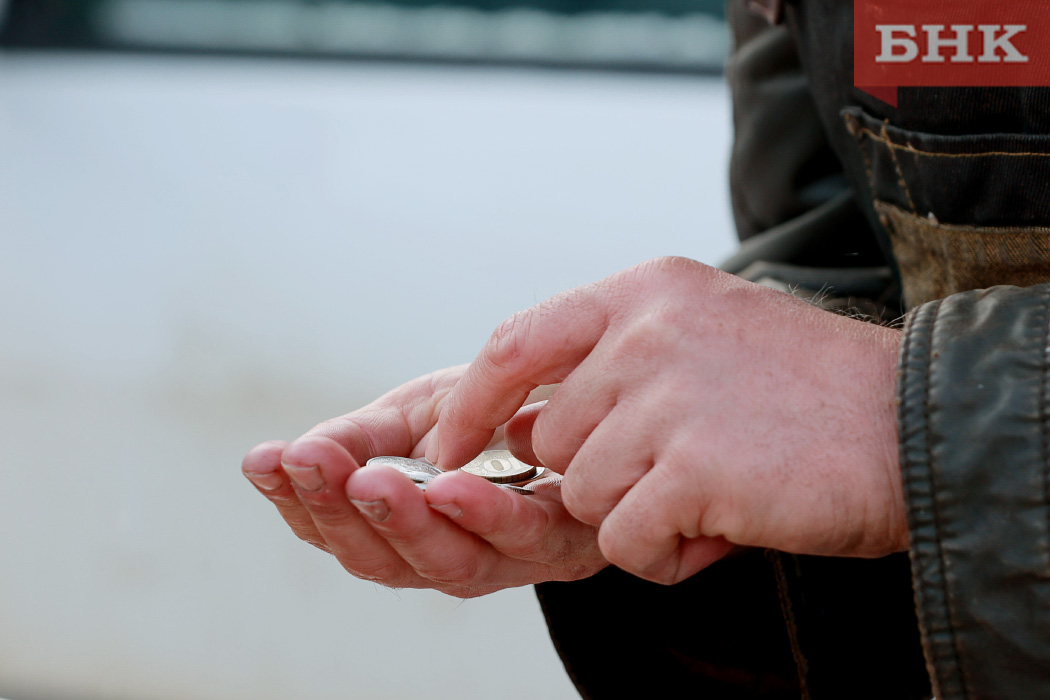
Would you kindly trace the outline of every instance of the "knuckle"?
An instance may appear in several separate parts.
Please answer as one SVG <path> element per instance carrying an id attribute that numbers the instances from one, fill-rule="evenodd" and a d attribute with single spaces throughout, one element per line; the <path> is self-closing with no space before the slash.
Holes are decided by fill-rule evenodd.
<path id="1" fill-rule="evenodd" d="M 735 277 L 692 259 L 676 256 L 665 256 L 646 261 L 624 271 L 624 285 L 636 297 L 652 295 L 653 290 L 663 290 L 681 295 L 687 292 L 704 292 L 725 283 L 729 280 L 739 280 Z"/>
<path id="2" fill-rule="evenodd" d="M 328 437 L 339 434 L 345 427 L 349 421 L 344 415 L 339 417 L 327 419 L 317 424 L 301 436 L 301 438 L 316 437 Z"/>
<path id="3" fill-rule="evenodd" d="M 297 509 L 301 510 L 303 506 L 299 498 L 289 485 L 286 484 L 281 490 L 277 491 L 264 492 L 263 495 L 282 511 L 289 509 Z"/>
<path id="4" fill-rule="evenodd" d="M 518 312 L 501 322 L 492 335 L 488 346 L 487 359 L 495 368 L 507 371 L 513 371 L 521 358 L 526 344 L 534 313 L 532 309 Z"/>
<path id="5" fill-rule="evenodd" d="M 333 506 L 328 505 L 316 511 L 311 508 L 311 515 L 315 523 L 329 531 L 336 532 L 345 527 L 360 521 L 361 517 L 358 512 Z"/>
<path id="6" fill-rule="evenodd" d="M 597 527 L 601 525 L 607 515 L 606 511 L 597 506 L 594 498 L 588 498 L 580 494 L 587 494 L 587 489 L 580 487 L 581 479 L 572 477 L 571 471 L 563 480 L 561 488 L 561 497 L 566 510 L 576 519 L 586 524 Z"/>
<path id="7" fill-rule="evenodd" d="M 734 542 L 741 542 L 750 540 L 750 525 L 748 516 L 744 514 L 742 508 L 725 508 L 717 506 L 712 506 L 702 511 L 702 519 L 699 526 L 705 535 L 722 537 Z"/>
<path id="8" fill-rule="evenodd" d="M 598 536 L 598 545 L 602 554 L 610 563 L 627 572 L 649 581 L 665 585 L 670 585 L 676 582 L 676 561 L 655 560 L 650 556 L 647 548 L 632 545 L 632 539 L 615 528 L 601 527 Z"/>
<path id="9" fill-rule="evenodd" d="M 325 420 L 308 430 L 300 439 L 309 438 L 326 438 L 349 449 L 350 444 L 356 447 L 350 452 L 358 452 L 359 448 L 364 448 L 365 456 L 374 456 L 376 452 L 376 436 L 365 420 L 361 419 L 361 413 L 376 416 L 382 411 L 391 412 L 396 411 L 396 406 L 387 406 L 381 409 L 376 406 L 381 399 L 369 406 L 353 413 Z M 361 454 L 354 454 L 354 458 L 362 458 Z"/>
<path id="10" fill-rule="evenodd" d="M 454 392 L 445 400 L 438 413 L 439 418 L 448 425 L 457 426 L 462 426 L 470 423 L 466 420 L 465 410 L 461 407 L 462 402 Z"/>
<path id="11" fill-rule="evenodd" d="M 532 444 L 533 452 L 542 465 L 560 472 L 566 472 L 573 459 L 586 442 L 586 437 L 576 435 L 565 429 L 567 408 L 559 402 L 555 405 L 552 401 L 548 408 L 541 412 L 532 428 Z"/>
<path id="12" fill-rule="evenodd" d="M 683 275 L 693 277 L 700 273 L 714 270 L 710 267 L 689 258 L 678 256 L 661 256 L 642 263 L 635 268 L 644 276 L 653 276 L 676 277 Z"/>
<path id="13" fill-rule="evenodd" d="M 654 358 L 668 352 L 676 352 L 680 345 L 690 337 L 696 335 L 703 321 L 702 316 L 676 296 L 669 299 L 651 299 L 646 301 L 644 308 L 625 317 L 609 354 L 609 362 L 615 365 L 623 364 L 628 367 L 640 365 L 648 369 L 652 368 Z M 610 372 L 624 369 L 619 367 L 610 367 Z"/>
<path id="14" fill-rule="evenodd" d="M 681 319 L 674 313 L 666 309 L 657 309 L 636 318 L 630 323 L 618 339 L 616 356 L 624 358 L 639 359 L 648 363 L 667 345 L 674 342 L 681 332 Z"/>
<path id="15" fill-rule="evenodd" d="M 627 571 L 636 571 L 634 559 L 625 548 L 623 540 L 612 526 L 607 525 L 599 528 L 598 537 L 598 546 L 603 556 L 611 563 Z"/>
<path id="16" fill-rule="evenodd" d="M 322 496 L 303 500 L 312 518 L 316 521 L 329 525 L 340 525 L 353 520 L 359 515 L 348 504 Z"/>
<path id="17" fill-rule="evenodd" d="M 535 456 L 542 466 L 552 468 L 559 465 L 555 465 L 555 452 L 553 442 L 550 434 L 550 430 L 547 426 L 549 422 L 541 415 L 533 426 L 532 431 L 532 449 Z"/>

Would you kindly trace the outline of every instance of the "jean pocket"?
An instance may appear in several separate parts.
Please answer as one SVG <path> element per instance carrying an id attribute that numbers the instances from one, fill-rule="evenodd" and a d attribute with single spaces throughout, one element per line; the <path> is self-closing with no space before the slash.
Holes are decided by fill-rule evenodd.
<path id="1" fill-rule="evenodd" d="M 908 308 L 962 291 L 1000 285 L 1029 286 L 1050 281 L 1050 228 L 1036 227 L 989 227 L 943 224 L 930 217 L 918 216 L 892 204 L 876 200 L 875 208 L 884 227 L 888 232 L 901 276 L 903 295 Z"/>
<path id="2" fill-rule="evenodd" d="M 941 135 L 905 130 L 874 118 L 857 108 L 849 108 L 841 114 L 863 157 L 876 212 L 888 236 L 899 269 L 904 299 L 908 308 L 958 292 L 1003 284 L 1026 287 L 1050 280 L 1050 135 L 1019 134 Z"/>

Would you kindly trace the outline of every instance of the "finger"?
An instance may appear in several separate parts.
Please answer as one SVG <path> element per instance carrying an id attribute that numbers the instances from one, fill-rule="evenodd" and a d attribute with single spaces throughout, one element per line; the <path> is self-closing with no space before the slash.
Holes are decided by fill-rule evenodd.
<path id="1" fill-rule="evenodd" d="M 601 424 L 593 430 L 571 461 L 562 486 L 562 497 L 567 509 L 577 519 L 595 526 L 600 525 L 629 491 L 652 469 L 654 462 L 652 447 L 655 430 L 651 422 L 644 420 L 644 412 L 639 412 L 633 405 L 621 404 L 616 407 Z"/>
<path id="2" fill-rule="evenodd" d="M 605 376 L 601 369 L 606 362 L 600 342 L 552 395 L 544 409 L 536 419 L 531 436 L 532 449 L 540 464 L 564 474 L 577 453 L 588 439 L 594 429 L 604 420 L 617 404 L 620 383 L 615 376 Z"/>
<path id="3" fill-rule="evenodd" d="M 731 552 L 735 545 L 719 535 L 710 536 L 702 531 L 701 519 L 702 505 L 697 506 L 694 491 L 670 476 L 668 471 L 656 467 L 648 472 L 620 501 L 602 523 L 599 532 L 599 546 L 604 556 L 613 564 L 644 579 L 669 585 L 680 582 Z"/>
<path id="4" fill-rule="evenodd" d="M 349 501 L 344 488 L 348 478 L 358 470 L 358 464 L 343 446 L 325 437 L 300 438 L 285 450 L 280 460 L 292 483 L 299 499 L 328 548 L 346 569 L 357 576 L 395 587 L 411 587 L 420 585 L 421 581 L 390 545 L 369 526 L 359 509 Z M 422 501 L 412 481 L 395 472 L 401 483 L 393 482 L 392 491 L 399 487 Z"/>
<path id="5" fill-rule="evenodd" d="M 533 427 L 541 411 L 545 407 L 546 401 L 527 405 L 521 408 L 508 422 L 505 427 L 505 437 L 507 449 L 511 451 L 514 456 L 527 464 L 539 466 L 542 464 L 533 450 L 532 441 Z"/>
<path id="6" fill-rule="evenodd" d="M 520 583 L 524 577 L 535 581 L 536 564 L 503 556 L 484 540 L 453 523 L 449 518 L 429 506 L 422 493 L 413 485 L 410 489 L 392 488 L 394 477 L 407 481 L 402 475 L 389 468 L 369 467 L 353 473 L 346 485 L 346 494 L 371 518 L 370 525 L 420 576 L 434 583 L 447 592 L 466 597 L 483 594 L 502 587 L 508 583 Z M 438 477 L 428 484 L 428 488 L 447 478 L 481 479 L 465 474 Z M 481 497 L 493 497 L 490 492 Z"/>
<path id="7" fill-rule="evenodd" d="M 525 405 L 519 410 L 515 414 L 504 427 L 505 448 L 510 450 L 517 458 L 528 464 L 539 466 L 544 466 L 532 449 L 532 430 L 536 419 L 547 402 L 560 385 L 542 385 L 531 392 Z"/>
<path id="8" fill-rule="evenodd" d="M 427 449 L 427 457 L 447 470 L 459 467 L 480 451 L 496 428 L 509 420 L 522 405 L 530 391 L 540 385 L 562 381 L 588 354 L 604 333 L 608 322 L 607 304 L 594 284 L 564 293 L 509 318 L 499 326 L 449 395 L 439 418 L 437 444 L 432 443 Z"/>
<path id="9" fill-rule="evenodd" d="M 546 569 L 545 580 L 569 580 L 585 573 L 592 573 L 607 564 L 597 547 L 597 530 L 571 517 L 560 504 L 557 482 L 537 483 L 534 495 L 525 497 L 499 488 L 485 481 L 466 474 L 452 474 L 431 482 L 426 493 L 428 504 L 451 519 L 458 526 L 479 536 L 503 554 L 515 558 L 543 563 Z"/>
<path id="10" fill-rule="evenodd" d="M 302 504 L 281 466 L 281 454 L 288 445 L 284 441 L 271 441 L 260 444 L 247 453 L 242 462 L 242 472 L 264 497 L 276 506 L 281 516 L 289 526 L 297 537 L 328 552 L 327 545 L 315 526 L 310 514 Z"/>
<path id="11" fill-rule="evenodd" d="M 340 444 L 361 463 L 372 457 L 382 455 L 421 456 L 448 393 L 465 370 L 465 365 L 435 372 L 410 382 L 392 391 L 365 407 L 346 415 L 324 421 L 307 432 L 303 437 L 326 437 Z"/>

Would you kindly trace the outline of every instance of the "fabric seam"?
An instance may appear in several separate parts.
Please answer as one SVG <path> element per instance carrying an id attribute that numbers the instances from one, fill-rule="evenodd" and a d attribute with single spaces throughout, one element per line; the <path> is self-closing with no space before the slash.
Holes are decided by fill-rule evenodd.
<path id="1" fill-rule="evenodd" d="M 921 150 L 910 144 L 899 144 L 891 140 L 888 135 L 884 137 L 865 126 L 860 126 L 859 132 L 878 142 L 886 144 L 890 149 L 906 151 L 917 156 L 940 158 L 956 158 L 961 159 L 987 157 L 1050 157 L 1050 153 L 1034 152 L 988 151 L 961 154 Z"/>
<path id="2" fill-rule="evenodd" d="M 889 152 L 892 161 L 898 177 L 898 182 L 906 196 L 912 213 L 918 215 L 916 206 L 898 159 L 897 158 L 895 150 L 891 148 Z M 889 138 L 886 128 L 886 123 L 884 122 L 882 128 L 882 133 L 887 143 L 892 143 Z"/>
<path id="3" fill-rule="evenodd" d="M 808 661 L 802 649 L 799 639 L 799 632 L 783 563 L 783 555 L 775 550 L 767 549 L 764 554 L 772 566 L 776 583 L 778 596 L 788 635 L 800 686 L 800 700 L 812 700 L 808 687 Z"/>
<path id="4" fill-rule="evenodd" d="M 915 480 L 912 471 L 912 461 L 909 457 L 908 439 L 905 435 L 905 425 L 909 423 L 908 415 L 912 407 L 908 400 L 909 370 L 913 362 L 912 353 L 913 339 L 917 331 L 918 321 L 923 313 L 921 309 L 906 316 L 898 382 L 898 392 L 900 399 L 898 410 L 899 429 L 901 433 L 901 468 L 903 485 L 906 494 L 912 494 Z M 930 645 L 930 632 L 923 613 L 927 584 L 918 574 L 920 565 L 918 561 L 919 555 L 916 539 L 919 533 L 918 529 L 911 532 L 912 543 L 910 555 L 912 559 L 914 583 L 914 597 L 916 613 L 922 638 L 927 670 L 935 695 L 939 693 L 937 671 Z M 909 503 L 909 515 L 915 508 Z"/>
<path id="5" fill-rule="evenodd" d="M 932 520 L 937 535 L 935 539 L 942 591 L 944 596 L 945 613 L 955 666 L 959 674 L 959 680 L 963 699 L 970 696 L 962 670 L 961 655 L 959 647 L 947 573 L 947 564 L 941 540 L 942 532 L 940 512 L 933 483 L 934 467 L 934 458 L 930 439 L 927 435 L 925 449 L 930 478 L 930 501 Z M 931 407 L 930 396 L 932 385 L 932 374 L 934 355 L 934 332 L 942 305 L 942 300 L 936 300 L 927 336 L 926 361 L 927 369 L 923 400 L 924 420 L 927 433 L 931 431 Z"/>
<path id="6" fill-rule="evenodd" d="M 1050 416 L 1047 409 L 1048 403 L 1048 392 L 1050 392 L 1050 289 L 1046 295 L 1046 307 L 1043 344 L 1042 383 L 1040 395 L 1040 414 L 1042 425 L 1042 454 L 1043 458 L 1042 473 L 1044 503 L 1050 503 Z M 1050 572 L 1050 534 L 1044 541 L 1046 545 L 1046 569 Z M 1048 513 L 1047 532 L 1050 532 L 1050 513 Z"/>
<path id="7" fill-rule="evenodd" d="M 859 149 L 863 158 L 869 186 L 872 198 L 875 199 L 875 181 L 871 159 L 867 149 L 861 147 Z M 855 119 L 849 114 L 843 114 L 843 118 L 847 131 L 859 138 L 865 132 L 872 134 L 871 130 L 861 127 L 861 131 L 853 132 Z"/>

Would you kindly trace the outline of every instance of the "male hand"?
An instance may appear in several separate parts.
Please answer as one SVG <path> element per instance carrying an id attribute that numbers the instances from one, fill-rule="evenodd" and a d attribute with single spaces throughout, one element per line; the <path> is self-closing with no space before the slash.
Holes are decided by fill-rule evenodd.
<path id="1" fill-rule="evenodd" d="M 242 472 L 277 509 L 298 537 L 334 555 L 351 574 L 392 587 L 433 588 L 458 597 L 472 597 L 505 588 L 550 580 L 569 580 L 589 576 L 607 565 L 597 548 L 596 528 L 573 519 L 561 504 L 558 478 L 536 482 L 534 495 L 522 495 L 503 490 L 481 478 L 464 473 L 444 474 L 429 483 L 425 493 L 397 470 L 383 466 L 361 467 L 370 457 L 384 455 L 421 457 L 447 394 L 465 368 L 459 367 L 422 377 L 390 393 L 365 408 L 322 423 L 291 444 L 277 441 L 262 443 L 244 457 Z"/>
<path id="2" fill-rule="evenodd" d="M 680 581 L 725 555 L 735 545 L 768 547 L 796 553 L 874 557 L 907 548 L 907 533 L 897 454 L 895 396 L 899 332 L 822 311 L 790 295 L 761 287 L 685 258 L 657 259 L 553 298 L 510 318 L 500 326 L 451 393 L 440 416 L 438 440 L 430 442 L 426 455 L 445 469 L 462 465 L 516 412 L 535 385 L 563 382 L 545 406 L 526 409 L 507 427 L 508 442 L 519 457 L 565 473 L 561 494 L 568 511 L 585 523 L 600 527 L 599 545 L 607 560 L 641 577 L 668 584 Z"/>

